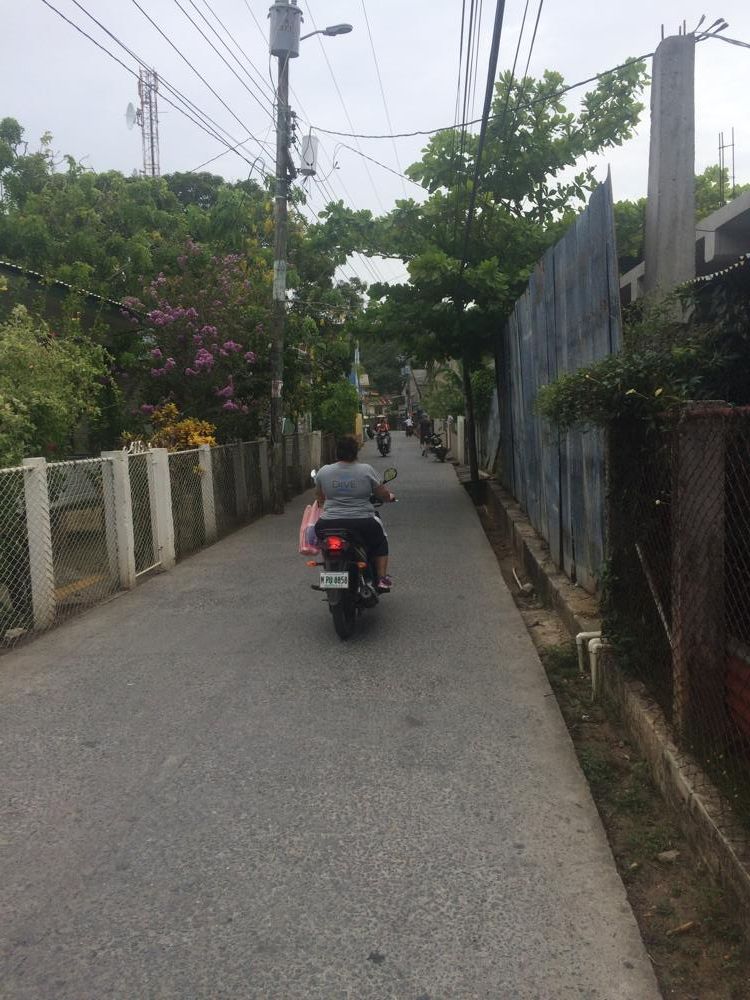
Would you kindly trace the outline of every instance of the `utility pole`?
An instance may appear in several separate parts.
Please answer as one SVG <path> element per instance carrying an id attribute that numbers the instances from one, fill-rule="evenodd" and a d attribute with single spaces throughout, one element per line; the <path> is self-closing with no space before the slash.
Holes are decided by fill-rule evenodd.
<path id="1" fill-rule="evenodd" d="M 282 470 L 283 398 L 288 225 L 288 199 L 289 183 L 296 173 L 289 154 L 292 127 L 292 114 L 289 107 L 289 60 L 299 56 L 300 42 L 314 34 L 335 35 L 348 33 L 353 29 L 349 24 L 338 24 L 300 37 L 303 16 L 296 0 L 277 0 L 269 10 L 270 26 L 270 54 L 278 60 L 278 80 L 276 106 L 276 159 L 274 215 L 275 233 L 272 320 L 270 434 L 272 457 L 272 508 L 274 513 L 283 513 L 284 504 Z M 311 175 L 315 173 L 314 162 L 304 171 Z"/>
<path id="2" fill-rule="evenodd" d="M 284 505 L 282 481 L 282 456 L 280 452 L 283 430 L 283 396 L 288 224 L 288 195 L 291 163 L 290 158 L 289 59 L 298 57 L 302 16 L 296 0 L 277 0 L 268 13 L 271 20 L 270 51 L 278 60 L 278 81 L 276 103 L 276 154 L 274 220 L 275 231 L 272 318 L 270 435 L 272 450 L 272 505 L 274 513 L 283 513 Z"/>
<path id="3" fill-rule="evenodd" d="M 459 335 L 463 340 L 466 303 L 464 291 L 464 276 L 469 260 L 470 240 L 481 177 L 481 166 L 493 96 L 494 92 L 505 7 L 505 0 L 497 0 L 493 33 L 490 52 L 484 105 L 475 161 L 474 174 L 466 225 L 463 250 L 459 276 L 459 294 L 456 299 L 457 316 Z M 473 388 L 471 382 L 471 357 L 469 349 L 465 348 L 463 358 L 463 384 L 465 397 L 470 473 L 470 486 L 472 497 L 477 504 L 480 499 L 480 484 L 476 436 L 476 427 Z"/>
<path id="4" fill-rule="evenodd" d="M 679 285 L 695 277 L 695 107 L 694 88 L 696 35 L 683 33 L 662 39 L 654 54 L 652 69 L 650 149 L 649 156 L 648 193 L 646 206 L 644 291 L 662 299 Z"/>

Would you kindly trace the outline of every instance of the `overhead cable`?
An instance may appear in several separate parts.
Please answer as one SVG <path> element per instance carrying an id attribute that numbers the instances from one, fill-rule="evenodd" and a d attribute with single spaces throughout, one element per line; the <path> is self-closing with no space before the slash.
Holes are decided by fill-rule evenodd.
<path id="1" fill-rule="evenodd" d="M 389 110 L 379 64 L 375 48 L 374 41 L 365 3 L 365 0 L 361 0 L 362 9 L 366 26 L 373 58 L 387 124 L 390 130 L 393 131 Z M 402 178 L 402 185 L 404 192 L 404 196 L 408 197 L 404 181 L 404 174 L 401 165 L 397 148 L 394 140 L 392 140 L 395 162 L 398 169 L 398 173 Z"/>
<path id="2" fill-rule="evenodd" d="M 83 28 L 68 17 L 48 0 L 41 1 L 64 21 L 137 80 L 139 79 L 139 74 L 130 67 L 104 45 L 87 32 Z M 199 120 L 182 106 L 176 103 L 162 93 L 161 100 L 177 111 L 211 137 L 229 148 L 229 143 L 213 130 Z M 253 166 L 254 162 L 238 150 L 242 143 L 237 143 L 237 148 L 231 149 L 248 164 Z M 164 79 L 160 78 L 164 84 Z"/>
<path id="3" fill-rule="evenodd" d="M 497 4 L 489 62 L 484 107 L 475 161 L 474 176 L 464 237 L 464 246 L 460 271 L 462 275 L 465 270 L 468 256 L 468 250 L 477 198 L 482 161 L 494 91 L 505 6 L 505 0 L 497 0 Z"/>
<path id="4" fill-rule="evenodd" d="M 198 117 L 208 134 L 229 147 L 223 152 L 236 152 L 239 147 L 244 147 L 249 139 L 254 139 L 252 134 L 245 140 L 238 142 L 229 131 L 178 89 L 171 84 L 166 78 L 160 75 L 159 80 L 160 85 L 165 88 L 182 104 L 186 107 L 190 114 Z M 76 7 L 81 11 L 121 48 L 131 56 L 139 65 L 146 66 L 147 62 L 99 20 L 78 0 L 72 0 Z M 228 145 L 225 138 L 220 133 L 235 145 Z M 162 98 L 169 103 L 162 93 Z M 190 120 L 195 121 L 191 116 Z"/>
<path id="5" fill-rule="evenodd" d="M 209 82 L 193 65 L 181 50 L 168 36 L 141 5 L 137 0 L 131 0 L 136 7 L 181 58 L 219 101 L 245 131 L 251 135 L 254 142 L 272 152 L 269 145 L 258 140 L 246 124 L 239 117 Z"/>
<path id="6" fill-rule="evenodd" d="M 324 128 L 318 125 L 312 124 L 313 130 L 320 133 L 345 138 L 380 140 L 429 136 L 474 125 L 481 124 L 484 118 L 479 118 L 430 129 L 418 130 L 407 132 L 384 134 L 371 134 L 348 132 Z M 585 79 L 558 89 L 533 100 L 524 105 L 519 105 L 517 110 L 525 110 L 562 96 L 576 89 L 604 78 L 630 66 L 650 58 L 654 55 L 654 51 L 629 59 L 622 63 Z M 490 115 L 489 120 L 492 121 L 501 115 Z"/>
<path id="7" fill-rule="evenodd" d="M 268 104 L 264 104 L 255 92 L 242 78 L 196 22 L 179 0 L 174 0 L 174 2 L 207 43 L 218 56 L 243 87 L 264 112 L 273 120 L 273 113 Z M 203 18 L 210 30 L 212 30 L 222 44 L 226 45 L 210 24 L 201 11 L 192 0 L 189 1 L 199 15 Z M 232 52 L 228 49 L 233 58 L 238 61 Z"/>
<path id="8" fill-rule="evenodd" d="M 408 181 L 422 190 L 424 190 L 423 186 L 409 177 L 404 172 L 398 171 L 382 162 L 377 159 L 366 154 L 360 149 L 358 149 L 345 143 L 339 143 L 337 148 L 342 148 L 346 149 L 379 167 L 402 179 L 402 182 Z M 404 192 L 406 196 L 406 190 Z"/>
<path id="9" fill-rule="evenodd" d="M 332 79 L 335 88 L 348 123 L 353 131 L 353 127 L 348 109 L 326 50 L 319 35 L 318 40 Z M 365 170 L 374 193 L 377 202 L 382 212 L 386 212 L 385 211 L 380 195 L 372 177 L 369 167 L 365 163 Z M 308 0 L 307 7 L 307 11 L 314 29 L 318 31 L 314 17 L 310 8 L 310 4 Z"/>
<path id="10" fill-rule="evenodd" d="M 227 36 L 232 42 L 234 46 L 241 54 L 255 73 L 260 85 L 266 88 L 267 94 L 263 96 L 273 99 L 275 95 L 274 88 L 265 77 L 253 60 L 246 51 L 239 43 L 230 30 L 217 14 L 209 2 L 209 0 L 203 0 L 204 4 L 214 18 L 219 24 Z"/>

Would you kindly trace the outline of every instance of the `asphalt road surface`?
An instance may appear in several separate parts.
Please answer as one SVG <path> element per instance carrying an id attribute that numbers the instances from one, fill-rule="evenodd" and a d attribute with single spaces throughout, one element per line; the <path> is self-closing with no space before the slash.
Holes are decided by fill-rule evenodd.
<path id="1" fill-rule="evenodd" d="M 291 504 L 286 515 L 265 519 L 0 661 L 0 997 L 16 1000 L 207 1000 L 214 997 L 241 1000 L 657 1000 L 658 990 L 600 822 L 545 676 L 469 500 L 450 466 L 420 457 L 417 441 L 395 434 L 392 458 L 381 459 L 370 442 L 363 456 L 377 468 L 397 465 L 399 504 L 384 509 L 392 548 L 393 593 L 362 618 L 355 638 L 342 644 L 295 544 L 304 497 Z"/>

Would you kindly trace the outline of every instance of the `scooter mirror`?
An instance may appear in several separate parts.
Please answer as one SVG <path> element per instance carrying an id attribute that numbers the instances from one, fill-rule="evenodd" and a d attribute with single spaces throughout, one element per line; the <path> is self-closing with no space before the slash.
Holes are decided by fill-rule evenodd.
<path id="1" fill-rule="evenodd" d="M 391 481 L 396 478 L 398 474 L 396 468 L 390 467 L 384 471 L 383 478 L 383 482 L 386 483 Z"/>
<path id="2" fill-rule="evenodd" d="M 316 469 L 312 469 L 310 473 L 310 477 L 314 484 L 316 482 L 317 476 L 317 471 Z"/>

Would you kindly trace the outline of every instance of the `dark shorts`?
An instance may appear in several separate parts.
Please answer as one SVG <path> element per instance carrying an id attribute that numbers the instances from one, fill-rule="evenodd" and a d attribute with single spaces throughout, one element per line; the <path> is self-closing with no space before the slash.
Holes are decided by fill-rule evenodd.
<path id="1" fill-rule="evenodd" d="M 322 532 L 332 529 L 346 529 L 357 533 L 362 539 L 370 557 L 380 557 L 389 555 L 388 541 L 381 522 L 374 517 L 365 517 L 361 518 L 321 518 L 316 524 L 316 533 L 320 538 Z"/>

